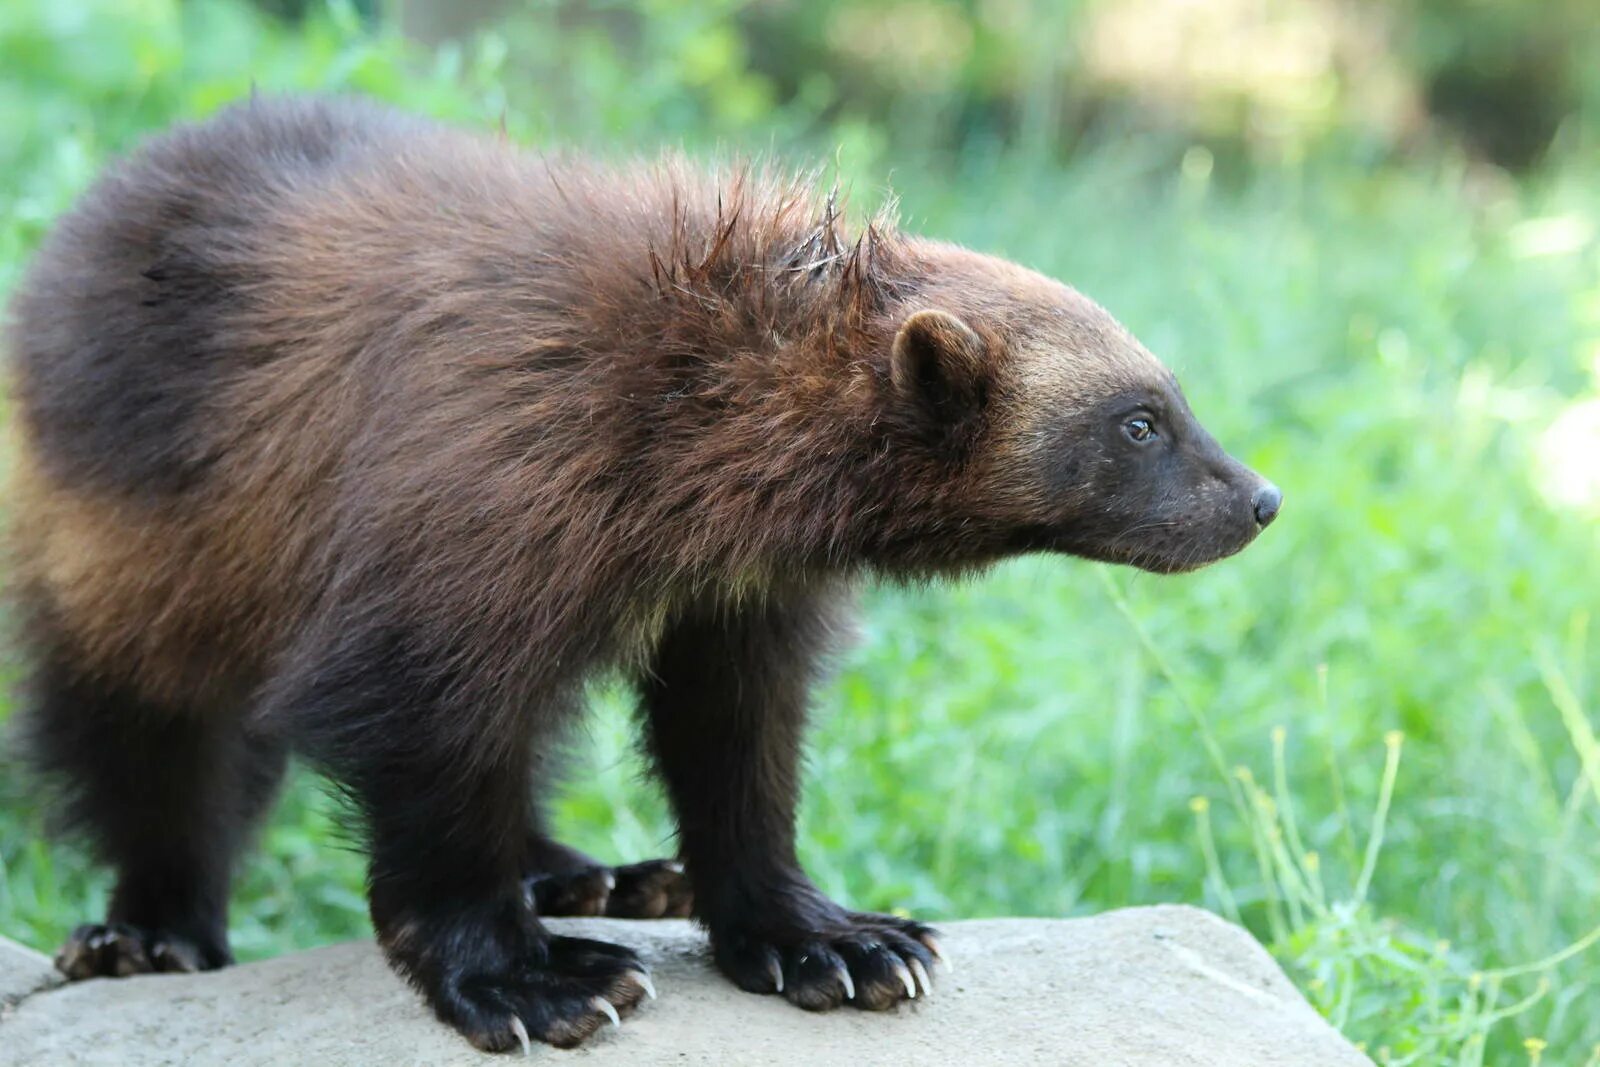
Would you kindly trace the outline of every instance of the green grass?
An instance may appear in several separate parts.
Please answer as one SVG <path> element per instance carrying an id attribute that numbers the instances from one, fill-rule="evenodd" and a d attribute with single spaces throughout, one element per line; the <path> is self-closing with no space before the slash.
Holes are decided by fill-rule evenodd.
<path id="1" fill-rule="evenodd" d="M 1519 187 L 1500 187 L 1446 158 L 1374 171 L 1332 161 L 1214 184 L 1202 153 L 1180 166 L 1109 144 L 1064 166 L 979 148 L 937 165 L 903 160 L 893 176 L 911 227 L 1013 257 L 1075 283 L 1111 308 L 1180 372 L 1198 412 L 1226 444 L 1286 489 L 1283 518 L 1246 554 L 1190 577 L 1159 578 L 1062 559 L 1024 558 L 968 585 L 867 590 L 860 639 L 819 697 L 803 821 L 803 853 L 821 885 L 856 904 L 933 916 L 1072 915 L 1161 900 L 1200 903 L 1241 919 L 1271 946 L 1315 1004 L 1382 1061 L 1594 1065 L 1600 1027 L 1600 889 L 1600 509 L 1554 502 L 1542 489 L 1551 459 L 1582 457 L 1581 442 L 1542 439 L 1559 414 L 1600 391 L 1600 254 L 1592 168 L 1558 164 Z M 55 127 L 19 136 L 0 176 L 0 288 L 109 150 L 143 129 L 215 106 L 256 72 L 266 86 L 352 85 L 486 125 L 498 116 L 497 73 L 477 60 L 442 60 L 414 79 L 393 44 L 358 42 L 324 22 L 298 39 L 228 15 L 244 61 L 207 70 L 160 52 L 178 15 L 154 3 L 141 24 L 98 45 L 146 57 L 140 103 L 79 80 L 32 8 L 29 81 L 0 89 L 0 111 L 37 97 Z M 298 775 L 241 880 L 233 917 L 238 950 L 251 958 L 365 932 L 360 857 L 343 842 L 337 805 Z M 637 858 L 669 847 L 668 813 L 634 755 L 625 694 L 602 689 L 559 807 L 560 825 L 572 842 L 609 859 Z M 41 842 L 42 811 L 15 787 L 0 806 L 0 932 L 44 947 L 103 906 L 107 883 L 73 847 Z M 864 148 L 845 164 L 863 190 L 880 185 L 889 162 Z M 0 70 L 20 46 L 9 16 L 0 17 Z M 620 143 L 649 143 L 644 125 L 617 133 Z M 512 129 L 544 129 L 537 118 L 513 111 Z"/>

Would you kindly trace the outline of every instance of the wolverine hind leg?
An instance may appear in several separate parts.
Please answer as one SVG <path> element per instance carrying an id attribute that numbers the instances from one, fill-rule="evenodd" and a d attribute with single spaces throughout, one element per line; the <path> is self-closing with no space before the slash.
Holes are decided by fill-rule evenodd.
<path id="1" fill-rule="evenodd" d="M 546 917 L 589 916 L 640 919 L 691 916 L 693 893 L 681 862 L 664 858 L 611 867 L 555 840 L 539 828 L 529 834 L 526 886 L 539 914 Z"/>
<path id="2" fill-rule="evenodd" d="M 561 777 L 561 747 L 549 743 L 534 746 L 530 771 L 536 789 L 529 809 L 523 861 L 523 890 L 543 917 L 606 917 L 631 919 L 686 918 L 691 915 L 693 896 L 683 865 L 677 859 L 659 858 L 612 867 L 556 839 L 550 831 L 545 795 Z M 564 704 L 552 701 L 542 716 L 558 723 L 575 721 L 583 709 L 579 702 L 570 700 Z"/>
<path id="3" fill-rule="evenodd" d="M 31 758 L 60 791 L 59 818 L 86 839 L 96 857 L 114 870 L 116 879 L 105 921 L 77 927 L 57 957 L 57 967 L 71 979 L 153 972 L 209 970 L 231 963 L 226 926 L 228 888 L 235 856 L 276 789 L 284 764 L 284 749 L 273 740 L 248 732 L 236 716 L 165 706 L 80 668 L 61 647 L 43 640 L 37 632 L 28 635 L 35 648 L 33 671 L 27 681 L 23 725 Z"/>

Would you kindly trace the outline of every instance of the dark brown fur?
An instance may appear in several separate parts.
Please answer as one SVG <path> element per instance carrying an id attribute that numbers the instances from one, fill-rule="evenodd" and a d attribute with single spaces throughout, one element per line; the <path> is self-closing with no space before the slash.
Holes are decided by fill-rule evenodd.
<path id="1" fill-rule="evenodd" d="M 70 782 L 73 813 L 122 875 L 108 928 L 87 928 L 67 961 L 81 973 L 160 967 L 157 950 L 204 967 L 226 961 L 225 885 L 239 837 L 266 801 L 285 745 L 324 765 L 358 801 L 372 839 L 372 914 L 389 955 L 446 1019 L 486 1049 L 515 1044 L 514 1015 L 538 1038 L 572 1044 L 599 1024 L 595 995 L 626 1008 L 639 998 L 638 963 L 627 951 L 545 934 L 519 887 L 530 876 L 597 877 L 591 862 L 546 838 L 529 798 L 586 677 L 615 668 L 638 680 L 650 742 L 680 819 L 682 854 L 720 964 L 744 987 L 827 1008 L 853 984 L 858 1004 L 883 1008 L 904 997 L 901 974 L 933 963 L 918 923 L 842 911 L 809 885 L 793 859 L 795 768 L 807 686 L 828 650 L 845 587 L 860 573 L 915 577 L 962 572 L 1023 550 L 1058 550 L 1174 571 L 1241 549 L 1263 523 L 1262 483 L 1203 435 L 1166 371 L 1097 306 L 1061 285 L 1008 263 L 900 233 L 885 218 L 853 231 L 810 182 L 750 168 L 711 172 L 677 161 L 617 169 L 535 155 L 355 103 L 257 102 L 164 136 L 112 171 L 58 227 L 16 296 L 10 338 L 22 449 L 15 486 L 17 575 L 34 665 L 32 727 L 43 763 Z M 657 866 L 623 887 L 656 914 L 688 899 Z M 1130 410 L 1160 421 L 1159 449 L 1125 438 Z M 185 788 L 128 808 L 159 773 Z"/>

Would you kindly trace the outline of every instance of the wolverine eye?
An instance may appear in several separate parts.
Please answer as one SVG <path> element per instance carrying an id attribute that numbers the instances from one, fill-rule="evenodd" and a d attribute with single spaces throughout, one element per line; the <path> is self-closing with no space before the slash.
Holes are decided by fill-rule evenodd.
<path id="1" fill-rule="evenodd" d="M 1142 416 L 1132 418 L 1126 421 L 1123 426 L 1124 431 L 1131 440 L 1138 443 L 1144 443 L 1154 439 L 1158 436 L 1151 419 Z"/>

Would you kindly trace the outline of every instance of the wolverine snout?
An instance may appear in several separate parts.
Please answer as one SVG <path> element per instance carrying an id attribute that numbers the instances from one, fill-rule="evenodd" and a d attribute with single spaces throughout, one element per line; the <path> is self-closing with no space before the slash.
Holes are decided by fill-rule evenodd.
<path id="1" fill-rule="evenodd" d="M 1282 491 L 1270 482 L 1263 482 L 1252 495 L 1251 502 L 1257 526 L 1263 529 L 1273 521 L 1279 512 L 1282 501 Z"/>

